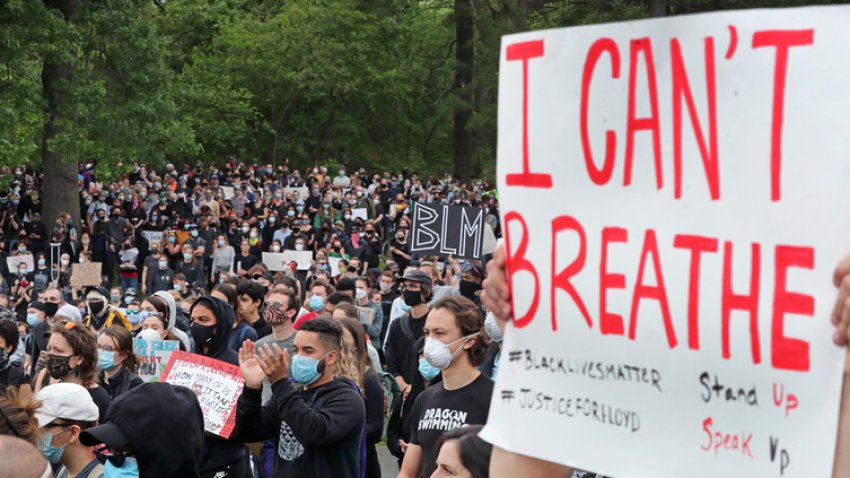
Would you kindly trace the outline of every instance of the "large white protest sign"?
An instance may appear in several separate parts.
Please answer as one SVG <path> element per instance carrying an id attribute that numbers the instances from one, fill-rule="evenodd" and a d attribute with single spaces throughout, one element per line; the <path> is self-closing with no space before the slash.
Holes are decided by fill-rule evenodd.
<path id="1" fill-rule="evenodd" d="M 203 356 L 177 350 L 172 352 L 171 357 L 159 381 L 190 388 L 198 398 L 204 418 L 205 431 L 228 438 L 235 427 L 235 420 L 237 400 L 245 384 L 238 366 Z"/>
<path id="2" fill-rule="evenodd" d="M 501 363 L 484 438 L 507 450 L 616 477 L 831 477 L 844 355 L 831 341 L 832 270 L 850 246 L 850 142 L 847 47 L 850 43 L 850 7 L 826 7 L 789 10 L 743 11 L 525 33 L 502 39 L 499 95 L 498 182 L 515 318 L 502 345 Z"/>
<path id="3" fill-rule="evenodd" d="M 138 337 L 134 339 L 134 353 L 140 358 L 140 364 L 138 374 L 144 382 L 149 382 L 158 381 L 165 369 L 174 350 L 179 350 L 180 341 L 174 340 L 148 340 Z"/>

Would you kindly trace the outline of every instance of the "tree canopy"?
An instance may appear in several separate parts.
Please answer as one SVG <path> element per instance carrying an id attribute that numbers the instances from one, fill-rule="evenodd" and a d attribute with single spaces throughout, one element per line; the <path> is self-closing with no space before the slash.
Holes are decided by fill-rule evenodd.
<path id="1" fill-rule="evenodd" d="M 474 174 L 493 174 L 495 165 L 498 64 L 501 35 L 518 31 L 649 17 L 651 11 L 671 15 L 722 9 L 802 5 L 803 1 L 725 0 L 324 0 L 0 0 L 0 164 L 40 163 L 49 152 L 70 163 L 98 160 L 100 167 L 119 174 L 134 161 L 152 164 L 223 161 L 230 157 L 270 164 L 288 157 L 296 167 L 331 162 L 386 169 L 408 168 L 439 174 L 456 170 L 458 133 L 453 127 L 462 116 L 461 135 L 468 134 L 469 147 L 463 150 Z M 469 50 L 457 56 L 458 40 Z M 472 22 L 457 22 L 459 14 Z M 472 35 L 470 44 L 460 36 Z"/>

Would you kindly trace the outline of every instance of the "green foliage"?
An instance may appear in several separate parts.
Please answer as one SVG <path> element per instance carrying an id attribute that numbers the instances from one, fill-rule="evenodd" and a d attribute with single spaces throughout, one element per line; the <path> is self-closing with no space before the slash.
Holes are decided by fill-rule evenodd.
<path id="1" fill-rule="evenodd" d="M 453 115 L 457 105 L 473 111 L 468 126 L 473 138 L 474 160 L 478 173 L 494 174 L 500 37 L 518 31 L 643 18 L 649 16 L 648 0 L 471 0 L 474 28 L 473 98 L 463 100 L 454 93 L 455 41 L 454 0 L 157 0 L 66 0 L 77 4 L 76 13 L 69 21 L 37 0 L 0 0 L 0 165 L 40 162 L 46 105 L 42 91 L 42 66 L 47 62 L 74 65 L 73 81 L 61 85 L 66 97 L 56 120 L 60 130 L 47 146 L 68 161 L 97 160 L 108 175 L 123 173 L 133 160 L 151 163 L 224 160 L 232 156 L 250 162 L 276 162 L 288 157 L 299 168 L 327 162 L 396 170 L 404 166 L 427 173 L 441 174 L 452 169 Z M 685 14 L 725 8 L 795 6 L 812 1 L 794 0 L 668 0 L 667 14 Z"/>

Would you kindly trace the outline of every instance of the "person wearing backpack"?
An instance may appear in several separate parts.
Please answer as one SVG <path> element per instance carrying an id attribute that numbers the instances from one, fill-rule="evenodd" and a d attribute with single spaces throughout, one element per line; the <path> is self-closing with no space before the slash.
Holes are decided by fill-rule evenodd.
<path id="1" fill-rule="evenodd" d="M 342 342 L 342 332 L 338 324 L 330 320 L 318 318 L 304 323 L 296 334 L 294 345 L 295 355 L 290 359 L 289 353 L 275 344 L 257 349 L 252 341 L 245 341 L 239 353 L 239 362 L 245 386 L 238 400 L 234 435 L 239 441 L 256 442 L 279 436 L 279 440 L 273 476 L 290 478 L 307 477 L 361 478 L 363 473 L 363 456 L 362 443 L 365 427 L 365 405 L 359 393 L 347 380 L 334 377 L 334 369 L 339 359 Z M 271 383 L 272 397 L 264 406 L 261 402 L 262 385 L 266 378 Z M 289 379 L 290 367 L 292 378 L 298 388 Z"/>

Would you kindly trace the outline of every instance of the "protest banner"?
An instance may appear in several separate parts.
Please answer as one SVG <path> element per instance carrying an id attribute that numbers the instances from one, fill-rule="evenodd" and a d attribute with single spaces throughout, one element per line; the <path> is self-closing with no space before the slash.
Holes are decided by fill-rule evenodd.
<path id="1" fill-rule="evenodd" d="M 359 321 L 364 324 L 371 325 L 374 320 L 376 313 L 375 309 L 367 307 L 360 306 L 356 306 Z"/>
<path id="2" fill-rule="evenodd" d="M 721 476 L 786 477 L 831 476 L 845 351 L 833 345 L 830 315 L 836 296 L 831 273 L 850 242 L 849 138 L 850 63 L 841 61 L 850 42 L 850 7 L 818 7 L 799 9 L 739 11 L 524 33 L 502 39 L 498 118 L 498 183 L 513 307 L 484 438 L 502 449 L 611 476 L 634 478 L 677 476 L 696 478 Z"/>
<path id="3" fill-rule="evenodd" d="M 174 350 L 159 381 L 190 388 L 198 398 L 203 414 L 206 431 L 225 438 L 229 437 L 234 428 L 237 401 L 245 384 L 238 366 L 196 354 Z"/>
<path id="4" fill-rule="evenodd" d="M 232 199 L 234 195 L 234 187 L 225 186 L 221 186 L 222 194 L 224 200 L 228 200 L 228 201 Z"/>
<path id="5" fill-rule="evenodd" d="M 313 259 L 313 253 L 310 251 L 292 251 L 288 250 L 280 253 L 273 253 L 263 252 L 263 257 L 262 262 L 272 271 L 283 271 L 285 265 L 293 261 L 297 263 L 298 270 L 307 270 L 311 267 Z"/>
<path id="6" fill-rule="evenodd" d="M 90 286 L 98 286 L 102 284 L 103 278 L 101 274 L 102 268 L 102 263 L 94 262 L 87 262 L 85 263 L 76 263 L 72 265 L 71 286 L 75 288 Z"/>
<path id="7" fill-rule="evenodd" d="M 34 271 L 34 259 L 32 254 L 25 254 L 23 255 L 13 256 L 7 257 L 6 261 L 8 269 L 12 274 L 17 274 L 20 263 L 26 263 L 28 271 Z"/>
<path id="8" fill-rule="evenodd" d="M 164 231 L 142 231 L 141 233 L 144 238 L 148 241 L 148 243 L 156 242 L 161 244 L 164 236 Z"/>
<path id="9" fill-rule="evenodd" d="M 175 340 L 148 340 L 141 338 L 134 338 L 134 353 L 140 358 L 140 364 L 138 374 L 143 381 L 148 382 L 158 381 L 165 369 L 168 363 L 173 351 L 178 350 L 180 342 Z"/>
<path id="10" fill-rule="evenodd" d="M 355 208 L 351 210 L 351 219 L 353 220 L 359 218 L 363 220 L 364 221 L 368 220 L 368 212 L 367 208 Z"/>
<path id="11" fill-rule="evenodd" d="M 297 198 L 298 199 L 306 200 L 308 196 L 309 192 L 308 187 L 288 187 L 284 188 L 284 195 L 290 195 L 293 199 Z"/>
<path id="12" fill-rule="evenodd" d="M 481 259 L 483 253 L 484 227 L 484 214 L 482 209 L 464 206 L 454 206 L 420 203 L 414 203 L 410 251 L 425 256 L 436 255 L 444 257 L 452 255 L 458 258 L 471 259 Z"/>
<path id="13" fill-rule="evenodd" d="M 331 276 L 334 277 L 340 274 L 339 268 L 339 264 L 342 259 L 337 257 L 328 257 L 328 263 L 330 267 L 331 271 Z"/>

